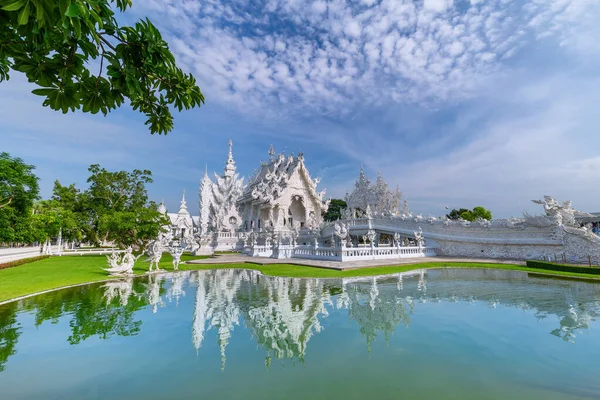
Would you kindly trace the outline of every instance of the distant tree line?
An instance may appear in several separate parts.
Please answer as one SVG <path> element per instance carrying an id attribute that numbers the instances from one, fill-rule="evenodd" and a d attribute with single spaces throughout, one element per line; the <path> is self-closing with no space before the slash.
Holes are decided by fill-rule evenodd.
<path id="1" fill-rule="evenodd" d="M 492 212 L 481 206 L 477 206 L 471 210 L 463 208 L 457 209 L 453 209 L 445 216 L 452 220 L 456 220 L 461 219 L 473 222 L 478 219 L 491 220 L 492 218 Z"/>
<path id="2" fill-rule="evenodd" d="M 338 220 L 342 218 L 343 211 L 347 208 L 347 204 L 344 200 L 340 199 L 331 199 L 327 212 L 323 215 L 323 219 L 328 222 Z"/>
<path id="3" fill-rule="evenodd" d="M 157 236 L 162 226 L 168 223 L 166 216 L 159 214 L 157 204 L 148 199 L 146 184 L 152 183 L 152 173 L 147 170 L 140 170 L 111 172 L 97 165 L 91 165 L 89 169 L 88 188 L 82 191 L 73 184 L 66 186 L 55 180 L 51 198 L 42 200 L 39 195 L 38 177 L 34 173 L 35 167 L 26 163 L 19 158 L 12 157 L 7 153 L 0 153 L 0 243 L 9 244 L 24 244 L 41 243 L 57 237 L 61 232 L 63 240 L 89 243 L 99 245 L 108 241 L 121 247 L 132 246 L 142 249 L 151 240 Z"/>
<path id="4" fill-rule="evenodd" d="M 462 219 L 473 222 L 480 218 L 487 220 L 492 220 L 492 212 L 481 206 L 477 206 L 470 210 L 465 208 L 453 209 L 445 216 L 452 220 Z M 347 207 L 347 203 L 341 199 L 332 199 L 327 211 L 323 216 L 324 221 L 335 221 L 343 218 L 343 212 Z"/>

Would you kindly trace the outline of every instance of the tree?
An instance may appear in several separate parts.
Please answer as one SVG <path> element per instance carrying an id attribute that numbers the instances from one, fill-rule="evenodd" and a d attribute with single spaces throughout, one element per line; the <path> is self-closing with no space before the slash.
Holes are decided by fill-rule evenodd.
<path id="1" fill-rule="evenodd" d="M 462 214 L 470 212 L 469 210 L 464 208 L 459 208 L 461 209 L 453 209 L 445 216 L 448 218 L 452 220 L 456 220 L 460 219 Z"/>
<path id="2" fill-rule="evenodd" d="M 463 208 L 458 209 L 453 209 L 446 217 L 452 220 L 456 220 L 461 219 L 473 222 L 474 221 L 481 218 L 481 219 L 490 220 L 492 219 L 492 215 L 490 211 L 481 206 L 477 206 L 470 210 Z"/>
<path id="3" fill-rule="evenodd" d="M 473 208 L 472 213 L 474 220 L 481 218 L 482 219 L 488 220 L 492 220 L 492 215 L 491 211 L 488 210 L 481 206 L 476 206 L 478 207 Z"/>
<path id="4" fill-rule="evenodd" d="M 91 185 L 84 192 L 80 192 L 74 185 L 64 186 L 57 182 L 55 183 L 53 199 L 64 208 L 72 212 L 64 217 L 72 216 L 72 229 L 79 229 L 86 240 L 99 244 L 106 241 L 111 241 L 121 247 L 135 246 L 143 249 L 149 241 L 156 238 L 164 225 L 168 224 L 167 218 L 159 212 L 156 203 L 149 201 L 145 185 L 152 182 L 151 172 L 147 170 L 120 171 L 112 172 L 102 168 L 98 165 L 91 165 L 88 170 L 92 173 L 87 181 Z"/>
<path id="5" fill-rule="evenodd" d="M 144 250 L 150 241 L 156 239 L 163 228 L 169 222 L 164 215 L 158 212 L 158 207 L 156 203 L 151 202 L 147 205 L 126 211 L 121 211 L 106 215 L 101 226 L 109 232 L 108 238 L 113 241 L 118 245 L 122 247 L 133 246 Z"/>
<path id="6" fill-rule="evenodd" d="M 108 289 L 95 286 L 83 287 L 76 290 L 70 289 L 57 291 L 25 299 L 22 303 L 23 309 L 34 315 L 34 323 L 37 328 L 47 321 L 58 323 L 62 318 L 67 319 L 72 332 L 66 340 L 72 345 L 78 344 L 91 337 L 97 337 L 101 339 L 107 339 L 113 336 L 133 336 L 139 333 L 143 322 L 135 318 L 135 313 L 148 305 L 148 299 L 144 292 L 148 285 L 138 279 L 129 281 L 131 288 L 131 293 L 111 298 L 106 296 Z M 14 348 L 19 331 L 16 319 L 7 313 L 4 318 L 6 329 L 2 332 L 3 312 L 3 306 L 0 310 L 0 371 L 3 362 L 10 355 L 15 353 Z M 3 333 L 7 344 L 7 350 L 2 349 L 2 341 Z M 164 289 L 160 286 L 160 294 L 164 293 Z M 7 341 L 14 337 L 13 342 Z M 10 307 L 5 310 L 10 312 Z"/>
<path id="7" fill-rule="evenodd" d="M 31 236 L 30 225 L 30 216 L 34 201 L 38 198 L 39 189 L 38 182 L 38 178 L 33 172 L 34 166 L 26 164 L 19 158 L 11 157 L 6 151 L 0 154 L 0 242 L 29 242 L 33 241 Z"/>
<path id="8" fill-rule="evenodd" d="M 341 199 L 331 199 L 327 212 L 324 214 L 323 219 L 326 221 L 333 221 L 338 220 L 342 218 L 342 213 L 347 207 L 347 202 Z"/>
<path id="9" fill-rule="evenodd" d="M 63 238 L 67 240 L 74 240 L 81 241 L 83 234 L 81 224 L 75 212 L 62 206 L 58 200 L 43 200 L 36 203 L 34 207 L 34 211 L 32 217 L 32 224 L 33 234 L 37 242 L 42 242 L 50 238 L 58 236 L 60 231 Z"/>
<path id="10" fill-rule="evenodd" d="M 122 13 L 133 4 L 131 0 L 0 0 L 0 82 L 8 80 L 11 69 L 25 74 L 29 81 L 41 87 L 33 90 L 34 94 L 44 97 L 43 105 L 65 113 L 78 109 L 95 114 L 101 111 L 104 115 L 121 106 L 125 99 L 129 100 L 133 109 L 145 114 L 151 133 L 165 134 L 173 129 L 173 119 L 169 106 L 173 107 L 179 111 L 199 106 L 204 103 L 204 97 L 191 74 L 186 74 L 176 65 L 174 56 L 158 30 L 148 19 L 139 21 L 133 26 L 119 26 L 115 17 L 114 6 Z"/>
<path id="11" fill-rule="evenodd" d="M 17 302 L 12 302 L 0 307 L 0 372 L 4 371 L 6 362 L 10 356 L 16 354 L 16 347 L 21 331 L 21 326 L 17 319 Z"/>

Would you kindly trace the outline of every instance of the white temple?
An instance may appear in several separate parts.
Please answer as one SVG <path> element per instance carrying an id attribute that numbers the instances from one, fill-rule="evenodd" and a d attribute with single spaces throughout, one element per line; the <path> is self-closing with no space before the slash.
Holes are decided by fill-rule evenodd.
<path id="1" fill-rule="evenodd" d="M 346 194 L 345 200 L 348 206 L 347 210 L 350 217 L 359 217 L 364 216 L 368 207 L 372 214 L 380 216 L 393 215 L 398 215 L 400 202 L 402 195 L 399 189 L 391 190 L 383 179 L 379 171 L 376 183 L 372 184 L 369 178 L 365 174 L 364 169 L 361 165 L 360 173 L 355 185 L 354 191 L 350 194 Z"/>
<path id="2" fill-rule="evenodd" d="M 347 208 L 341 221 L 323 222 L 330 201 L 325 199 L 325 191 L 318 191 L 319 179 L 312 179 L 305 165 L 303 153 L 296 156 L 275 153 L 271 145 L 268 162 L 261 162 L 260 167 L 245 185 L 237 173 L 230 140 L 228 153 L 223 174 L 210 179 L 207 171 L 201 181 L 199 193 L 200 216 L 190 216 L 183 196 L 178 213 L 168 213 L 170 221 L 169 236 L 187 243 L 194 254 L 211 254 L 215 251 L 238 251 L 253 257 L 300 258 L 330 261 L 368 260 L 442 256 L 493 258 L 518 260 L 537 259 L 558 259 L 573 262 L 600 263 L 600 237 L 593 230 L 593 225 L 582 226 L 583 222 L 597 217 L 574 210 L 569 200 L 560 204 L 550 196 L 534 201 L 544 207 L 544 215 L 490 221 L 480 220 L 473 222 L 413 214 L 408 208 L 407 202 L 400 208 L 401 194 L 398 188 L 392 190 L 379 174 L 374 184 L 366 175 L 362 166 L 353 191 L 346 195 Z M 167 211 L 161 203 L 161 212 Z"/>
<path id="3" fill-rule="evenodd" d="M 158 211 L 164 214 L 166 213 L 170 221 L 169 233 L 176 238 L 181 238 L 192 235 L 198 232 L 198 224 L 199 220 L 197 216 L 192 217 L 187 209 L 187 203 L 185 199 L 185 193 L 184 191 L 182 198 L 179 211 L 176 213 L 168 213 L 163 201 L 159 206 Z"/>
<path id="4" fill-rule="evenodd" d="M 327 210 L 329 201 L 324 200 L 325 191 L 317 192 L 318 179 L 312 179 L 304 163 L 304 157 L 302 153 L 295 157 L 291 155 L 286 156 L 282 153 L 276 156 L 272 146 L 269 152 L 269 161 L 261 165 L 249 182 L 238 199 L 237 204 L 242 215 L 243 225 L 243 231 L 247 232 L 271 228 L 277 230 L 289 230 L 305 228 L 317 228 L 322 221 L 322 216 Z"/>
<path id="5" fill-rule="evenodd" d="M 241 195 L 244 187 L 243 180 L 236 172 L 236 168 L 232 150 L 232 142 L 230 139 L 229 144 L 229 151 L 223 175 L 214 174 L 214 181 L 209 178 L 207 170 L 200 184 L 200 189 L 199 193 L 200 201 L 200 233 L 205 234 L 212 232 L 235 232 L 240 228 L 241 220 L 236 203 Z"/>
<path id="6" fill-rule="evenodd" d="M 327 210 L 329 201 L 324 199 L 325 191 L 317 191 L 318 179 L 312 179 L 304 163 L 304 154 L 295 155 L 275 154 L 272 145 L 269 151 L 269 161 L 260 163 L 260 167 L 250 179 L 246 186 L 236 171 L 236 165 L 233 155 L 233 145 L 230 139 L 228 154 L 223 174 L 219 175 L 215 173 L 213 180 L 209 177 L 207 169 L 200 183 L 199 194 L 200 216 L 192 216 L 188 212 L 184 193 L 178 213 L 168 213 L 163 203 L 158 210 L 167 214 L 170 220 L 169 232 L 173 238 L 196 238 L 200 246 L 199 252 L 229 250 L 241 250 L 248 233 L 274 231 L 291 234 L 300 230 L 316 229 L 323 223 L 322 216 Z"/>

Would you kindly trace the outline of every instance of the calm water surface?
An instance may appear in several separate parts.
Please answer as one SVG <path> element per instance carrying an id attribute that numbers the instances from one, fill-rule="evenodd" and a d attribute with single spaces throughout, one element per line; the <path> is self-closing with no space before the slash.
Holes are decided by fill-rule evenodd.
<path id="1" fill-rule="evenodd" d="M 413 275 L 344 280 L 269 278 L 252 271 L 228 270 L 184 272 L 67 289 L 0 306 L 0 399 L 198 399 L 202 398 L 253 399 L 600 399 L 600 325 L 596 319 L 600 311 L 600 285 L 583 282 L 533 278 L 519 272 L 455 269 L 430 271 Z"/>

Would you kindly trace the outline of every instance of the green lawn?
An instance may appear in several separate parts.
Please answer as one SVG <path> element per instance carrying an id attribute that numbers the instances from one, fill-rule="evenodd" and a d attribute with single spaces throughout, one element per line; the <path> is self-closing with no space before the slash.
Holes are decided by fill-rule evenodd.
<path id="1" fill-rule="evenodd" d="M 108 273 L 101 269 L 107 267 L 106 257 L 102 255 L 86 255 L 82 256 L 72 256 L 52 257 L 18 266 L 0 270 L 0 301 L 55 288 L 84 283 L 109 279 Z M 134 273 L 138 275 L 148 271 L 149 262 L 144 262 L 144 255 L 134 264 Z M 172 258 L 168 253 L 161 258 L 160 269 L 173 270 Z M 206 258 L 206 256 L 200 256 L 196 257 L 184 254 L 181 259 L 185 261 L 192 259 Z"/>
<path id="2" fill-rule="evenodd" d="M 106 267 L 106 256 L 91 256 L 73 256 L 53 257 L 11 268 L 0 270 L 0 301 L 55 288 L 84 283 L 109 279 L 108 274 L 100 268 Z M 389 266 L 341 271 L 319 268 L 286 264 L 271 264 L 267 265 L 249 264 L 218 264 L 214 265 L 184 264 L 180 265 L 180 270 L 188 270 L 234 268 L 254 269 L 271 276 L 332 278 L 366 276 L 389 274 L 424 268 L 457 267 L 474 268 L 487 268 L 523 271 L 559 277 L 566 277 L 582 279 L 599 279 L 597 275 L 541 270 L 520 265 L 500 264 L 430 262 L 396 266 Z M 168 271 L 172 271 L 172 257 L 165 253 L 159 267 Z M 148 262 L 138 261 L 134 267 L 134 274 L 142 274 L 148 270 Z M 205 256 L 197 256 L 183 255 L 182 261 L 205 258 Z"/>
<path id="3" fill-rule="evenodd" d="M 179 266 L 181 270 L 204 270 L 233 268 L 248 269 L 252 269 L 260 271 L 266 275 L 274 276 L 291 277 L 337 278 L 382 275 L 408 271 L 426 268 L 444 268 L 448 267 L 461 268 L 486 268 L 521 271 L 563 277 L 600 280 L 599 275 L 546 270 L 527 267 L 523 265 L 488 263 L 464 262 L 427 262 L 423 263 L 407 264 L 395 266 L 386 266 L 356 269 L 341 271 L 323 268 L 285 264 L 275 264 L 261 265 L 249 263 L 241 264 L 188 264 Z"/>

